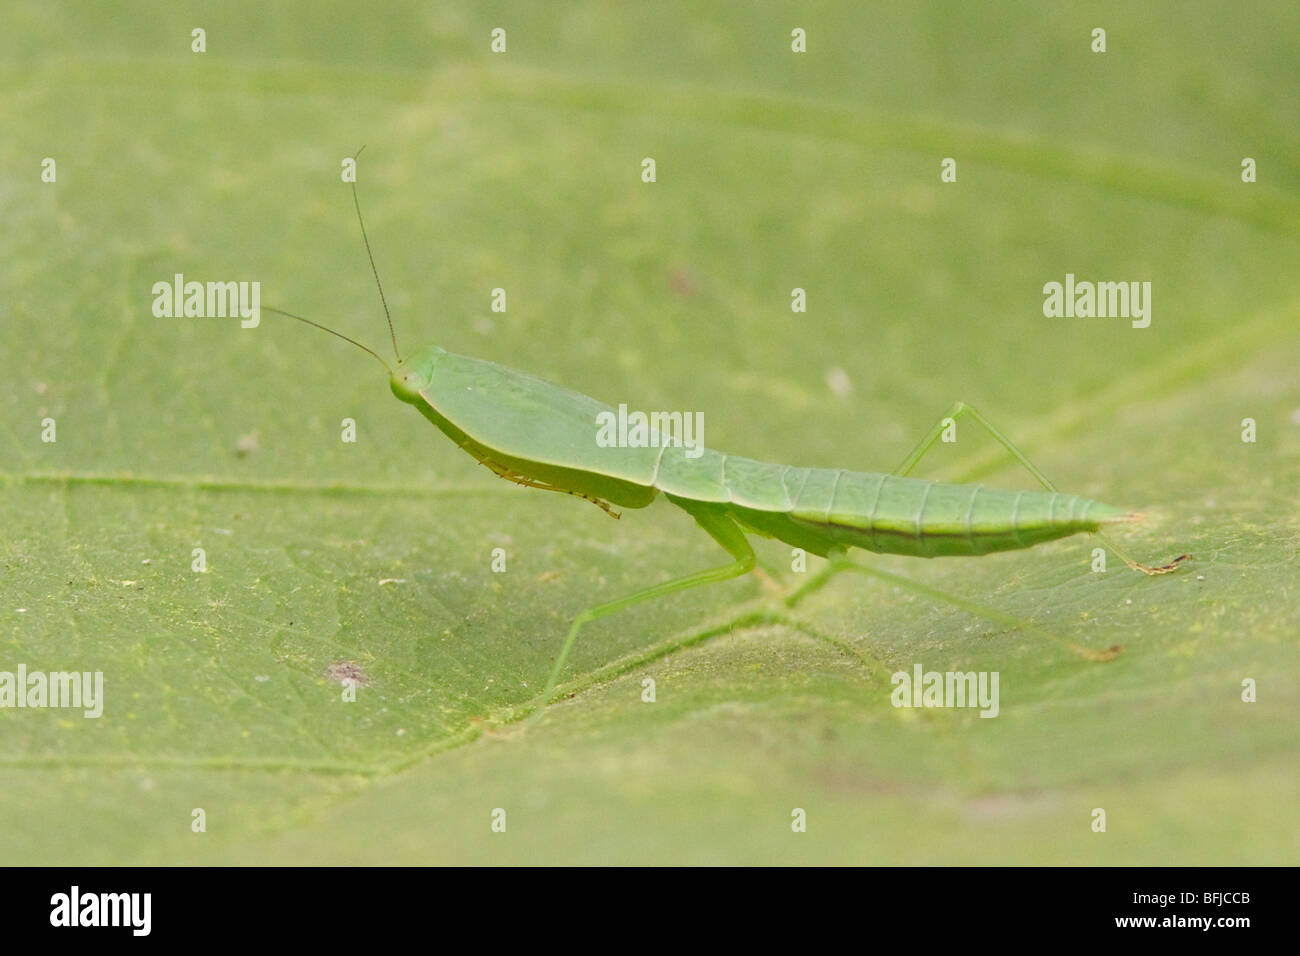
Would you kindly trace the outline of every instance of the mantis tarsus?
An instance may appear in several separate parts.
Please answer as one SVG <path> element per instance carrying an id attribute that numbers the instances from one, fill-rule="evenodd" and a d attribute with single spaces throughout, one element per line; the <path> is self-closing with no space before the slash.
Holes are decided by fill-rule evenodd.
<path id="1" fill-rule="evenodd" d="M 876 574 L 998 621 L 1020 626 L 1024 623 L 847 560 L 849 548 L 921 557 L 970 556 L 1023 548 L 1082 532 L 1100 533 L 1104 525 L 1141 520 L 1141 515 L 1061 492 L 997 429 L 969 404 L 955 403 L 893 473 L 885 474 L 774 465 L 708 450 L 693 458 L 680 446 L 602 447 L 594 440 L 597 415 L 614 409 L 589 397 L 502 365 L 428 346 L 402 359 L 352 182 L 354 204 L 393 342 L 395 367 L 363 344 L 301 316 L 266 306 L 264 310 L 293 318 L 338 336 L 374 356 L 389 372 L 391 390 L 462 448 L 501 477 L 528 487 L 561 492 L 587 499 L 618 518 L 612 507 L 644 508 L 660 493 L 687 513 L 730 554 L 732 562 L 655 585 L 581 611 L 574 619 L 537 702 L 535 716 L 549 703 L 568 655 L 582 625 L 646 600 L 743 575 L 756 567 L 756 556 L 745 533 L 757 533 L 829 559 L 828 567 L 787 599 L 788 605 L 818 588 L 842 569 Z M 965 416 L 977 422 L 1032 474 L 1045 491 L 1014 492 L 907 477 L 938 440 L 946 423 Z M 1106 541 L 1131 569 L 1155 575 L 1173 570 L 1187 555 L 1159 567 L 1140 564 Z M 1067 643 L 1076 652 L 1096 660 L 1115 653 L 1090 651 Z"/>

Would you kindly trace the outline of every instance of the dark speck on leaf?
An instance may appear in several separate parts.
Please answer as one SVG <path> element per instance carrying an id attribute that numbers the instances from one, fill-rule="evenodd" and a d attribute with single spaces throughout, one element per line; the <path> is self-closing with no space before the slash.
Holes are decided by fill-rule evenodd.
<path id="1" fill-rule="evenodd" d="M 364 686 L 370 683 L 370 679 L 356 662 L 347 660 L 336 660 L 327 667 L 326 673 L 329 678 L 342 684 L 350 680 L 357 686 Z"/>
<path id="2" fill-rule="evenodd" d="M 670 287 L 675 294 L 683 298 L 689 298 L 697 292 L 697 284 L 689 271 L 680 268 L 673 270 L 670 274 Z"/>

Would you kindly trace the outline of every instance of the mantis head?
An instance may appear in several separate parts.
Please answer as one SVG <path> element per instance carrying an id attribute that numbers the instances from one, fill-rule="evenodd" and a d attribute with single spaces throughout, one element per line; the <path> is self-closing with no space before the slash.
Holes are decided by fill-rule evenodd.
<path id="1" fill-rule="evenodd" d="M 445 350 L 437 346 L 425 346 L 398 363 L 390 375 L 390 388 L 396 397 L 409 404 L 416 404 L 423 401 L 419 393 L 433 380 L 435 366 L 440 356 L 445 354 Z"/>

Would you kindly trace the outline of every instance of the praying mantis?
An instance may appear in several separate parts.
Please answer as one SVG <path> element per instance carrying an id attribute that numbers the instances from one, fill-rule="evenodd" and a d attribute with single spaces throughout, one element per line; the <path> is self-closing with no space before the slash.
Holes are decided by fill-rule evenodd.
<path id="1" fill-rule="evenodd" d="M 781 466 L 705 449 L 692 453 L 670 442 L 644 447 L 605 447 L 596 441 L 598 418 L 615 410 L 597 400 L 512 368 L 429 345 L 402 359 L 353 182 L 352 194 L 364 242 L 388 324 L 396 365 L 354 339 L 304 317 L 272 307 L 262 308 L 333 334 L 370 354 L 387 369 L 393 395 L 410 405 L 462 449 L 500 477 L 527 487 L 563 493 L 590 501 L 617 519 L 616 507 L 639 510 L 661 495 L 685 512 L 730 555 L 727 564 L 678 577 L 584 609 L 575 616 L 532 712 L 534 720 L 551 701 L 565 662 L 583 625 L 641 602 L 744 575 L 756 569 L 756 556 L 746 534 L 769 537 L 828 559 L 825 569 L 786 599 L 791 606 L 845 569 L 872 574 L 1017 628 L 1026 623 L 849 560 L 849 549 L 922 557 L 973 556 L 1024 548 L 1084 532 L 1099 534 L 1130 569 L 1152 575 L 1173 571 L 1189 554 L 1157 567 L 1138 563 L 1104 538 L 1103 527 L 1142 520 L 1143 515 L 1059 491 L 1003 433 L 970 405 L 957 401 L 894 471 L 887 473 Z M 913 478 L 909 475 L 947 428 L 966 416 L 993 436 L 1045 489 L 1019 492 Z M 1073 651 L 1092 660 L 1110 659 L 1119 648 L 1096 652 L 1063 641 Z"/>

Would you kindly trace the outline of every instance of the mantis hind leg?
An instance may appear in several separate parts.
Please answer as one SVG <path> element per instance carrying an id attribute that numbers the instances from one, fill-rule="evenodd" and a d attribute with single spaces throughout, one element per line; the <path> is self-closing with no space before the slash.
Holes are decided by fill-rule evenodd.
<path id="1" fill-rule="evenodd" d="M 927 452 L 938 442 L 949 422 L 956 423 L 957 419 L 968 415 L 1001 445 L 1047 490 L 1054 492 L 1059 491 L 1042 472 L 998 429 L 975 408 L 961 401 L 957 401 L 947 411 L 893 473 L 900 476 L 908 475 Z M 1190 555 L 1184 554 L 1165 565 L 1155 566 L 1138 563 L 1101 531 L 1093 531 L 1130 569 L 1153 575 L 1174 571 L 1181 562 L 1188 559 Z"/>
<path id="2" fill-rule="evenodd" d="M 622 598 L 585 609 L 576 616 L 554 663 L 546 684 L 529 720 L 536 720 L 550 701 L 565 662 L 583 625 L 644 601 L 664 596 L 698 586 L 722 581 L 749 573 L 756 565 L 756 556 L 747 538 L 735 521 L 719 508 L 677 499 L 671 499 L 694 517 L 698 525 L 718 542 L 734 559 L 732 563 L 661 583 L 635 592 Z"/>
<path id="3" fill-rule="evenodd" d="M 1092 661 L 1112 660 L 1122 650 L 1119 645 L 1100 651 L 1088 649 L 1041 628 L 1031 622 L 957 597 L 902 576 L 853 562 L 842 546 L 835 546 L 827 553 L 827 566 L 784 600 L 785 604 L 792 608 L 807 597 L 825 587 L 836 574 L 846 571 L 852 571 L 865 574 L 939 602 L 946 603 L 976 616 L 1011 629 L 1028 631 L 1044 637 L 1064 647 L 1076 655 Z"/>

